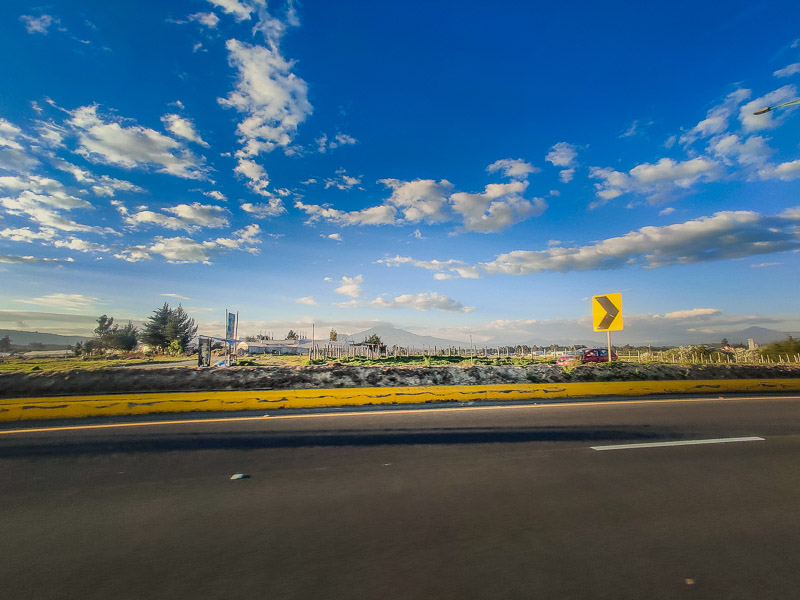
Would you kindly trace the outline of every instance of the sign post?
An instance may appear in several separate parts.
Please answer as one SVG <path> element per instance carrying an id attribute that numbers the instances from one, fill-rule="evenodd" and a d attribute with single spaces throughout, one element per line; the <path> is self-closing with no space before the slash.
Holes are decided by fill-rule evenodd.
<path id="1" fill-rule="evenodd" d="M 592 309 L 593 325 L 594 331 L 607 331 L 608 355 L 608 362 L 612 361 L 612 352 L 610 331 L 616 331 L 623 330 L 622 303 L 621 294 L 618 293 L 599 295 L 592 297 Z"/>
<path id="2" fill-rule="evenodd" d="M 226 324 L 226 329 L 225 336 L 227 355 L 227 366 L 231 366 L 233 362 L 233 351 L 237 334 L 238 318 L 238 312 L 234 313 L 226 309 L 226 316 L 225 320 Z"/>

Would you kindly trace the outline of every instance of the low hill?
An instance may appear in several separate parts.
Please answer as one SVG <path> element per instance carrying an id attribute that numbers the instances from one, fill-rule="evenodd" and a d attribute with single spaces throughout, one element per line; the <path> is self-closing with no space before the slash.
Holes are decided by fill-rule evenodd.
<path id="1" fill-rule="evenodd" d="M 0 339 L 8 335 L 13 345 L 20 346 L 25 346 L 31 343 L 40 343 L 46 345 L 71 346 L 78 342 L 84 342 L 93 338 L 82 336 L 65 336 L 57 334 L 0 329 Z"/>

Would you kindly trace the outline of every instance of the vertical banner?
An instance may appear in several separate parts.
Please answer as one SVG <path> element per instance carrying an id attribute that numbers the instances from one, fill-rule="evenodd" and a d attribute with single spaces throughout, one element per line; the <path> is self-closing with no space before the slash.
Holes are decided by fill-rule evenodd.
<path id="1" fill-rule="evenodd" d="M 227 312 L 226 336 L 226 340 L 234 340 L 235 338 L 236 318 L 236 314 L 231 312 Z"/>

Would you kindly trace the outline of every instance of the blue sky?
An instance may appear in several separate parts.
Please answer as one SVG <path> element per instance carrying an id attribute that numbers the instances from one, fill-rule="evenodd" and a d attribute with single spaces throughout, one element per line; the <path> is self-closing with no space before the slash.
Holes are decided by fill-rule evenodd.
<path id="1" fill-rule="evenodd" d="M 207 333 L 220 333 L 225 309 L 240 311 L 242 333 L 335 328 L 352 334 L 380 322 L 444 338 L 592 337 L 589 296 L 621 291 L 626 327 L 619 340 L 651 342 L 676 331 L 716 333 L 754 325 L 800 331 L 796 299 L 800 290 L 800 113 L 795 106 L 754 117 L 754 110 L 800 96 L 800 8 L 792 2 L 654 3 L 634 11 L 625 3 L 545 5 L 517 2 L 403 2 L 266 2 L 262 0 L 199 0 L 165 3 L 123 2 L 5 2 L 0 9 L 0 266 L 0 327 L 87 334 L 100 313 L 140 321 L 162 302 L 182 303 Z"/>

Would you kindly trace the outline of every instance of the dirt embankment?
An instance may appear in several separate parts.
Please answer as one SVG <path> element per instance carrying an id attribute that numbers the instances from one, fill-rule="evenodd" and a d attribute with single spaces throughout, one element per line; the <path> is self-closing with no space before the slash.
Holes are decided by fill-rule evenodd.
<path id="1" fill-rule="evenodd" d="M 163 392 L 174 391 L 308 389 L 407 386 L 553 383 L 607 381 L 731 379 L 800 378 L 800 366 L 784 365 L 758 366 L 750 365 L 646 365 L 627 363 L 613 363 L 564 368 L 551 365 L 513 366 L 472 366 L 398 367 L 335 365 L 292 367 L 237 367 L 225 369 L 172 368 L 148 369 L 131 367 L 102 369 L 94 371 L 76 370 L 61 372 L 12 373 L 0 374 L 0 398 L 140 392 Z"/>

